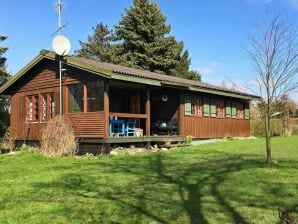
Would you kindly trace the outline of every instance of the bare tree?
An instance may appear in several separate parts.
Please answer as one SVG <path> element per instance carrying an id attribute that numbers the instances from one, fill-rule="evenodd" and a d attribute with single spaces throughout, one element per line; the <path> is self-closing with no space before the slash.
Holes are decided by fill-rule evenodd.
<path id="1" fill-rule="evenodd" d="M 289 20 L 285 19 L 279 15 L 274 17 L 271 21 L 265 24 L 257 26 L 259 32 L 249 38 L 250 43 L 250 47 L 247 51 L 257 76 L 257 82 L 259 86 L 260 93 L 263 99 L 261 103 L 264 107 L 266 138 L 266 144 L 267 162 L 268 164 L 272 163 L 271 148 L 271 129 L 270 122 L 273 109 L 273 103 L 277 101 L 282 97 L 289 94 L 297 89 L 298 85 L 297 81 L 298 67 L 298 48 L 297 33 L 295 28 Z"/>

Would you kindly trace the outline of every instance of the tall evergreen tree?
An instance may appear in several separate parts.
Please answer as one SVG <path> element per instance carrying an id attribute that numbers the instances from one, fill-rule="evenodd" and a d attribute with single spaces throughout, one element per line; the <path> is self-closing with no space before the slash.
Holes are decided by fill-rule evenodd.
<path id="1" fill-rule="evenodd" d="M 5 133 L 9 125 L 9 116 L 8 112 L 9 100 L 8 98 L 4 96 L 0 96 L 0 137 L 2 137 Z M 2 55 L 9 49 L 6 47 L 0 47 L 0 86 L 4 84 L 9 78 L 10 77 L 8 73 L 6 71 L 6 65 L 5 67 L 6 58 Z M 1 36 L 0 34 L 0 42 L 4 41 L 7 37 L 5 36 Z"/>
<path id="2" fill-rule="evenodd" d="M 170 74 L 171 74 L 178 77 L 190 79 L 195 80 L 201 80 L 201 76 L 200 76 L 199 72 L 192 70 L 189 69 L 191 62 L 191 61 L 189 58 L 189 53 L 187 50 L 183 52 L 182 56 L 179 56 L 179 58 L 177 60 L 176 66 L 172 69 L 170 70 Z"/>
<path id="3" fill-rule="evenodd" d="M 9 75 L 6 71 L 6 65 L 5 67 L 6 58 L 2 56 L 4 55 L 3 54 L 9 49 L 6 47 L 1 47 L 0 45 L 0 86 L 5 82 L 6 82 L 9 77 Z M 8 38 L 5 36 L 1 36 L 0 34 L 0 42 L 1 42 Z"/>
<path id="4" fill-rule="evenodd" d="M 90 36 L 88 36 L 87 42 L 78 41 L 80 42 L 81 49 L 75 51 L 76 54 L 83 57 L 100 61 L 105 62 L 117 63 L 118 61 L 116 56 L 116 52 L 117 44 L 113 44 L 113 31 L 108 29 L 108 27 L 101 22 L 101 23 L 96 26 L 97 27 L 92 27 L 94 33 Z"/>
<path id="5" fill-rule="evenodd" d="M 156 4 L 148 0 L 134 0 L 134 4 L 131 8 L 127 9 L 120 22 L 115 28 L 115 33 L 101 23 L 95 28 L 93 28 L 94 34 L 88 38 L 86 43 L 80 41 L 81 49 L 75 51 L 78 55 L 106 62 L 109 62 L 166 74 L 191 79 L 201 80 L 198 72 L 189 70 L 190 61 L 188 51 L 183 51 L 183 42 L 179 42 L 170 34 L 171 26 L 166 24 L 166 18 Z"/>
<path id="6" fill-rule="evenodd" d="M 159 9 L 156 3 L 145 0 L 134 0 L 134 5 L 130 9 L 126 9 L 126 13 L 122 18 L 115 30 L 117 38 L 123 43 L 123 51 L 121 52 L 125 58 L 125 63 L 133 67 L 136 67 L 153 71 L 160 71 L 168 73 L 170 68 L 175 66 L 178 57 L 183 48 L 183 44 L 181 42 L 177 42 L 174 37 L 168 35 L 170 31 L 171 27 L 164 22 L 166 22 L 166 18 Z"/>

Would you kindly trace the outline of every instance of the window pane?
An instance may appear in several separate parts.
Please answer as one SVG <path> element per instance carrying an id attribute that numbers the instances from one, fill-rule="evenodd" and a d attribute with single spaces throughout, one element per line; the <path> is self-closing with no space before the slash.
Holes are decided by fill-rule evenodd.
<path id="1" fill-rule="evenodd" d="M 32 121 L 33 119 L 33 107 L 32 98 L 31 96 L 27 98 L 27 104 L 28 102 L 27 109 L 28 107 L 27 119 L 28 121 Z"/>
<path id="2" fill-rule="evenodd" d="M 42 103 L 41 107 L 42 105 L 42 110 L 41 119 L 43 120 L 47 120 L 47 94 L 43 94 L 42 97 Z"/>
<path id="3" fill-rule="evenodd" d="M 83 110 L 83 84 L 79 83 L 81 84 L 77 84 L 69 85 L 69 112 L 71 113 L 78 112 L 82 112 Z"/>
<path id="4" fill-rule="evenodd" d="M 37 96 L 33 96 L 34 100 L 34 119 L 36 122 L 39 118 L 39 97 Z"/>
<path id="5" fill-rule="evenodd" d="M 91 82 L 86 84 L 87 88 L 87 111 L 90 112 L 103 111 L 103 107 L 104 89 L 104 82 L 102 81 L 97 81 L 95 82 Z"/>
<path id="6" fill-rule="evenodd" d="M 49 99 L 50 103 L 50 115 L 52 119 L 55 115 L 55 107 L 54 94 L 53 93 L 49 95 L 50 97 L 50 101 Z"/>
<path id="7" fill-rule="evenodd" d="M 210 108 L 209 104 L 210 106 L 209 102 L 210 104 L 209 98 L 205 97 L 207 98 L 204 98 L 204 105 L 203 109 L 204 111 L 204 116 L 210 116 Z"/>

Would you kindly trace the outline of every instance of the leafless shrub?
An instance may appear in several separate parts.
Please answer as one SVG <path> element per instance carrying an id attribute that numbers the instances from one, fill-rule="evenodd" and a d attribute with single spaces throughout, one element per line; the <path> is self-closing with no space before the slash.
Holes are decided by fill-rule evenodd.
<path id="1" fill-rule="evenodd" d="M 54 156 L 61 156 L 74 155 L 76 152 L 77 148 L 77 144 L 71 122 L 66 119 L 62 117 L 57 116 L 49 121 L 43 129 L 41 141 L 41 152 L 47 155 Z"/>

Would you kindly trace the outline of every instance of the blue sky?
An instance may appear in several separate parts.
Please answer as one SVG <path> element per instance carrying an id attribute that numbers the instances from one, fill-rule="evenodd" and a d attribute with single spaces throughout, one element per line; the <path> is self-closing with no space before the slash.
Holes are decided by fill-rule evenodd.
<path id="1" fill-rule="evenodd" d="M 250 34 L 254 32 L 254 22 L 263 20 L 267 11 L 281 13 L 290 17 L 298 26 L 298 0 L 175 0 L 155 0 L 167 18 L 167 23 L 172 25 L 171 34 L 185 43 L 185 48 L 189 50 L 192 61 L 191 67 L 200 71 L 204 81 L 216 84 L 228 79 L 246 82 L 253 78 L 253 73 L 244 48 L 248 46 L 247 39 Z M 0 0 L 0 34 L 9 36 L 7 40 L 1 43 L 2 46 L 8 46 L 9 50 L 6 54 L 8 71 L 14 74 L 38 54 L 41 49 L 51 49 L 52 34 L 57 30 L 57 18 L 54 8 L 54 0 Z M 119 21 L 124 9 L 132 5 L 132 0 L 61 0 L 66 5 L 62 15 L 62 23 L 69 23 L 68 27 L 63 30 L 63 34 L 70 38 L 72 45 L 72 50 L 79 48 L 78 40 L 86 40 L 87 36 L 92 33 L 92 27 L 101 21 L 111 27 Z"/>

